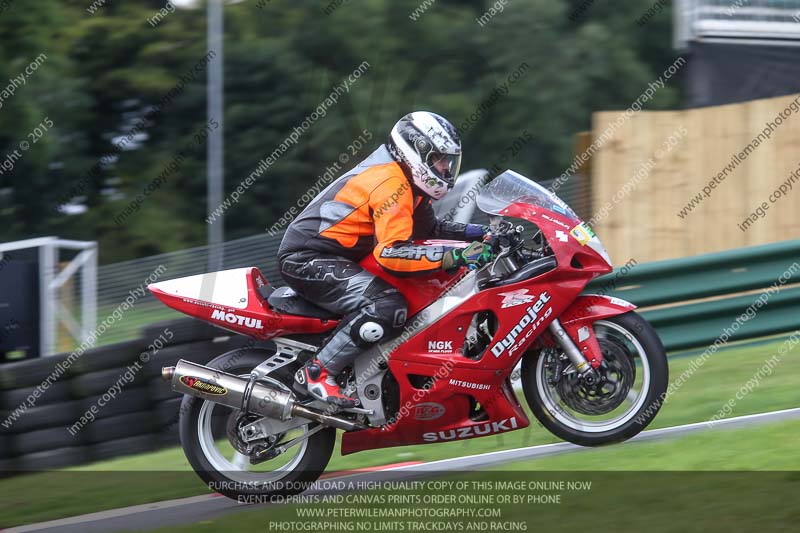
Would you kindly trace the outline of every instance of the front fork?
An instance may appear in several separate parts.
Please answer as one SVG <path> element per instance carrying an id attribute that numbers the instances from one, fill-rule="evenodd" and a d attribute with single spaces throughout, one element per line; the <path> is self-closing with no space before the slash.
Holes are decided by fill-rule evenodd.
<path id="1" fill-rule="evenodd" d="M 564 351 L 568 358 L 582 378 L 591 383 L 596 377 L 595 369 L 599 367 L 602 362 L 602 356 L 598 342 L 591 327 L 587 325 L 575 328 L 569 328 L 575 331 L 567 331 L 558 318 L 551 322 L 549 329 L 556 341 Z M 577 339 L 577 343 L 573 340 L 573 336 Z"/>
<path id="2" fill-rule="evenodd" d="M 548 328 L 580 375 L 590 380 L 595 379 L 597 370 L 603 362 L 603 358 L 600 347 L 594 332 L 593 325 L 596 321 L 627 313 L 635 309 L 634 305 L 618 298 L 604 295 L 589 294 L 579 296 Z"/>

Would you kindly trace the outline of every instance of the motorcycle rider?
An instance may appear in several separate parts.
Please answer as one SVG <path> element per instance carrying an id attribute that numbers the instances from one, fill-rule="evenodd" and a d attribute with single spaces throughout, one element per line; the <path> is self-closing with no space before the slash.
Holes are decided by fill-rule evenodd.
<path id="1" fill-rule="evenodd" d="M 335 377 L 353 362 L 362 350 L 399 333 L 406 320 L 407 302 L 396 288 L 362 268 L 358 262 L 370 253 L 386 271 L 396 276 L 424 275 L 441 270 L 454 273 L 460 266 L 481 267 L 492 259 L 491 247 L 480 242 L 486 232 L 486 226 L 445 221 L 435 218 L 432 202 L 441 198 L 452 189 L 458 176 L 462 154 L 460 139 L 454 127 L 440 115 L 418 110 L 404 116 L 394 126 L 387 142 L 321 192 L 288 227 L 278 251 L 280 272 L 289 287 L 318 306 L 343 316 L 338 326 L 313 360 L 297 373 L 297 380 L 315 397 L 341 407 L 353 407 L 354 400 L 343 394 Z M 411 240 L 429 238 L 475 241 L 466 248 L 412 245 Z"/>

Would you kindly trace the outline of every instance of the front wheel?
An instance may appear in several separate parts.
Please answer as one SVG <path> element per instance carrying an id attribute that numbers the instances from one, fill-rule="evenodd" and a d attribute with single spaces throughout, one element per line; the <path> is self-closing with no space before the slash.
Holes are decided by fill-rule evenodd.
<path id="1" fill-rule="evenodd" d="M 560 350 L 546 349 L 538 353 L 529 353 L 522 361 L 522 383 L 526 400 L 539 422 L 556 436 L 573 443 L 585 446 L 595 446 L 624 441 L 638 434 L 654 419 L 662 404 L 668 386 L 668 364 L 664 348 L 656 332 L 644 318 L 632 311 L 610 318 L 597 321 L 592 325 L 605 361 L 598 370 L 601 380 L 592 386 L 584 382 Z"/>
<path id="2" fill-rule="evenodd" d="M 277 447 L 299 437 L 299 441 L 280 455 L 253 466 L 240 438 L 238 428 L 242 421 L 241 411 L 192 396 L 186 395 L 182 401 L 180 413 L 180 438 L 186 456 L 196 473 L 215 491 L 229 497 L 286 495 L 301 492 L 323 472 L 332 454 L 336 434 L 333 428 L 320 428 L 314 423 L 303 424 L 266 436 L 262 443 L 266 446 Z M 258 349 L 239 349 L 222 355 L 211 361 L 207 366 L 245 377 L 251 370 L 272 354 Z M 274 386 L 288 390 L 291 384 L 292 372 L 285 367 L 269 375 Z"/>

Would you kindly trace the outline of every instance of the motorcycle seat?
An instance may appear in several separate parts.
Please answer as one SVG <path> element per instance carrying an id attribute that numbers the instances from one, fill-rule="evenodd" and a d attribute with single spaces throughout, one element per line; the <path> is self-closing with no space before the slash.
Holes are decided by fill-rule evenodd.
<path id="1" fill-rule="evenodd" d="M 312 303 L 304 298 L 289 287 L 280 287 L 270 291 L 266 298 L 267 303 L 274 309 L 282 313 L 326 320 L 341 318 L 341 315 L 329 311 Z"/>

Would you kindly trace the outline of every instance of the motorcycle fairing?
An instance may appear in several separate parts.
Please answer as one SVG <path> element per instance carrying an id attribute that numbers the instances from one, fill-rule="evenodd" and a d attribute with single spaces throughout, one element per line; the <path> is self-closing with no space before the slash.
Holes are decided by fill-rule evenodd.
<path id="1" fill-rule="evenodd" d="M 387 426 L 342 434 L 342 455 L 369 449 L 435 442 L 453 439 L 471 438 L 508 430 L 527 427 L 530 423 L 512 389 L 509 377 L 515 366 L 538 337 L 549 336 L 546 329 L 555 318 L 560 318 L 563 327 L 596 368 L 603 360 L 591 325 L 596 320 L 630 311 L 634 307 L 624 302 L 614 303 L 611 298 L 578 296 L 589 281 L 597 276 L 611 271 L 601 244 L 596 249 L 588 246 L 595 237 L 582 233 L 576 238 L 571 231 L 580 224 L 556 213 L 525 204 L 513 204 L 500 214 L 527 219 L 536 224 L 551 244 L 558 263 L 555 269 L 526 280 L 490 288 L 473 295 L 393 350 L 389 357 L 389 368 L 398 382 L 399 391 L 400 419 Z M 492 312 L 497 321 L 496 331 L 480 359 L 468 359 L 463 353 L 468 327 L 475 313 Z M 429 410 L 419 405 L 435 404 L 440 415 L 431 419 Z M 482 406 L 485 418 L 475 420 L 475 405 Z M 433 384 L 427 389 L 413 386 L 427 380 Z M 443 368 L 449 370 L 445 377 L 434 379 Z"/>
<path id="2" fill-rule="evenodd" d="M 343 433 L 341 453 L 345 455 L 369 449 L 470 438 L 528 427 L 529 420 L 513 393 L 508 382 L 508 375 L 487 370 L 456 368 L 439 379 L 432 377 L 442 375 L 442 366 L 413 362 L 392 358 L 389 362 L 389 368 L 399 385 L 400 408 L 395 418 L 382 427 Z M 478 404 L 489 414 L 476 418 Z"/>
<path id="3" fill-rule="evenodd" d="M 527 427 L 529 422 L 510 386 L 509 377 L 514 368 L 528 348 L 567 307 L 586 282 L 554 283 L 561 275 L 556 269 L 534 278 L 508 285 L 486 289 L 474 295 L 398 346 L 389 356 L 389 368 L 399 384 L 399 405 L 412 412 L 386 428 L 379 428 L 343 433 L 342 455 L 374 448 L 435 442 L 441 439 L 430 440 L 430 433 L 449 436 L 452 429 L 476 427 L 472 430 L 456 431 L 455 439 L 483 436 L 487 422 L 491 433 L 496 427 L 501 432 L 513 422 L 514 430 Z M 482 312 L 492 312 L 497 320 L 496 333 L 479 360 L 467 358 L 463 352 L 469 325 L 475 315 Z M 442 415 L 434 419 L 418 420 L 414 414 L 418 405 L 432 403 L 442 406 Z M 523 297 L 518 304 L 501 307 L 511 291 Z M 486 419 L 473 420 L 475 404 L 480 404 L 486 414 Z M 432 386 L 426 390 L 413 385 L 432 379 Z M 444 377 L 434 379 L 441 368 L 450 369 Z"/>

